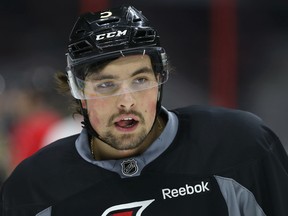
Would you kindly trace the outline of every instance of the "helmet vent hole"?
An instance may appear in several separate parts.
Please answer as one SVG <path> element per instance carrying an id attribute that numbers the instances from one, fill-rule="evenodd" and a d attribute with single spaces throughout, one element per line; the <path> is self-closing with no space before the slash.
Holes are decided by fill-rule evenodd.
<path id="1" fill-rule="evenodd" d="M 134 42 L 139 43 L 143 42 L 147 42 L 155 40 L 156 35 L 155 32 L 156 31 L 150 30 L 139 30 L 135 33 L 134 38 Z"/>
<path id="2" fill-rule="evenodd" d="M 138 17 L 134 17 L 133 20 L 134 23 L 139 22 L 143 21 L 141 19 L 141 18 Z"/>
<path id="3" fill-rule="evenodd" d="M 143 37 L 147 36 L 146 35 L 146 31 L 137 31 L 135 35 L 136 38 Z"/>
<path id="4" fill-rule="evenodd" d="M 111 19 L 99 20 L 98 19 L 97 24 L 101 26 L 101 25 L 105 25 L 115 23 L 117 23 L 121 20 L 118 18 L 109 18 Z"/>
<path id="5" fill-rule="evenodd" d="M 85 52 L 92 50 L 92 47 L 90 43 L 86 41 L 80 41 L 80 42 L 72 44 L 70 47 L 71 51 L 76 52 L 74 53 Z"/>
<path id="6" fill-rule="evenodd" d="M 77 44 L 78 48 L 81 49 L 86 49 L 91 47 L 90 44 L 89 44 L 85 41 L 82 42 Z"/>
<path id="7" fill-rule="evenodd" d="M 79 35 L 84 35 L 86 31 L 85 29 L 80 29 L 75 32 L 75 33 Z"/>

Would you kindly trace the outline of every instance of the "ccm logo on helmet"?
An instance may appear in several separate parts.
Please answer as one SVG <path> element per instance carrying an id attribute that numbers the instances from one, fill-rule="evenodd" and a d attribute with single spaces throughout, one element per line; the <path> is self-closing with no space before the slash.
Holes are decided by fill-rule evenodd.
<path id="1" fill-rule="evenodd" d="M 124 36 L 127 34 L 127 29 L 122 31 L 120 30 L 107 33 L 100 34 L 96 35 L 96 41 L 99 41 L 104 39 L 117 37 Z"/>

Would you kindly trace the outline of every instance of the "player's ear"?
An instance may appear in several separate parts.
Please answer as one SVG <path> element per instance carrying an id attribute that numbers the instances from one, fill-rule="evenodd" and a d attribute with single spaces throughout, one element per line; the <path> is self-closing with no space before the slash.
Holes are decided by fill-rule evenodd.
<path id="1" fill-rule="evenodd" d="M 84 100 L 79 101 L 81 102 L 82 108 L 87 109 L 87 102 L 88 101 Z"/>

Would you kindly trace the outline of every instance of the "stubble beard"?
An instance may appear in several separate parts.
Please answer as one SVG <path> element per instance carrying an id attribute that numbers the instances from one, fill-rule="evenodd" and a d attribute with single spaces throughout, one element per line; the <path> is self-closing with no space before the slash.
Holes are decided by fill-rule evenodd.
<path id="1" fill-rule="evenodd" d="M 102 138 L 106 143 L 115 149 L 120 150 L 131 150 L 135 149 L 141 145 L 145 139 L 147 135 L 147 131 L 144 129 L 141 130 L 141 131 L 136 134 L 127 134 L 117 135 L 113 134 L 109 131 L 106 132 Z"/>
<path id="2" fill-rule="evenodd" d="M 106 133 L 105 131 L 101 137 L 103 141 L 104 141 L 110 146 L 117 150 L 131 150 L 135 149 L 141 145 L 145 139 L 148 133 L 146 129 L 143 127 L 139 132 L 133 133 L 128 133 L 118 134 L 112 133 L 112 130 L 107 130 Z M 141 113 L 140 113 L 136 111 L 124 112 L 126 111 L 120 111 L 120 112 L 111 116 L 108 122 L 107 127 L 108 128 L 114 127 L 114 119 L 118 116 L 122 114 L 131 114 L 135 115 L 139 117 L 140 121 L 138 126 L 143 125 L 145 125 L 145 120 Z"/>

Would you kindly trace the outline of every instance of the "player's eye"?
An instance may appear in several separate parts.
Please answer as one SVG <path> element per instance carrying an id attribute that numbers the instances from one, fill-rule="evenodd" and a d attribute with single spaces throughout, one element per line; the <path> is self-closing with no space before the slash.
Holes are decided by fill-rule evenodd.
<path id="1" fill-rule="evenodd" d="M 119 85 L 115 82 L 111 81 L 103 81 L 105 82 L 100 82 L 96 84 L 95 83 L 94 89 L 97 93 L 104 94 L 108 94 L 113 92 L 117 90 L 118 86 Z"/>
<path id="2" fill-rule="evenodd" d="M 143 84 L 144 84 L 148 82 L 150 80 L 145 77 L 139 77 L 141 78 L 134 79 L 134 84 L 140 84 L 138 85 Z"/>
<path id="3" fill-rule="evenodd" d="M 143 76 L 135 78 L 133 80 L 131 88 L 135 90 L 136 91 L 147 89 L 157 86 L 157 82 L 154 76 L 154 75 L 152 76 Z"/>

